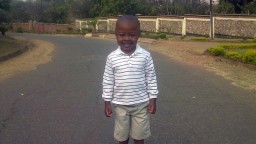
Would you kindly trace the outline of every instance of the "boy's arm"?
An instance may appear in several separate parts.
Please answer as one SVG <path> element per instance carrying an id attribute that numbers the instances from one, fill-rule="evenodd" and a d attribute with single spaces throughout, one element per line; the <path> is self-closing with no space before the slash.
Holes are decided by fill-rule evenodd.
<path id="1" fill-rule="evenodd" d="M 112 96 L 113 96 L 114 80 L 114 72 L 110 59 L 108 58 L 106 62 L 105 71 L 104 70 L 103 81 L 103 91 L 102 98 L 104 99 L 105 103 L 105 111 L 104 111 L 106 116 L 109 117 L 111 117 L 112 113 L 111 104 Z"/>
<path id="2" fill-rule="evenodd" d="M 149 105 L 149 107 L 148 108 L 150 113 L 153 114 L 156 112 L 156 101 L 158 92 L 157 83 L 156 75 L 154 67 L 153 61 L 151 56 L 150 55 L 147 61 L 145 70 L 146 74 L 147 91 L 149 95 L 150 100 Z"/>

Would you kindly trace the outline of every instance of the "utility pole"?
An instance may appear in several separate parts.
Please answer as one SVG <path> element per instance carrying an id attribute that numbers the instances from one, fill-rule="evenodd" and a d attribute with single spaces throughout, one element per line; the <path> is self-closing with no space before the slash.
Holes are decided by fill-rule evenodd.
<path id="1" fill-rule="evenodd" d="M 213 4 L 213 0 L 210 0 L 210 37 L 212 40 L 214 35 L 213 32 L 213 13 L 212 8 Z"/>
<path id="2" fill-rule="evenodd" d="M 169 5 L 168 0 L 165 1 L 166 5 L 167 15 L 169 15 Z"/>

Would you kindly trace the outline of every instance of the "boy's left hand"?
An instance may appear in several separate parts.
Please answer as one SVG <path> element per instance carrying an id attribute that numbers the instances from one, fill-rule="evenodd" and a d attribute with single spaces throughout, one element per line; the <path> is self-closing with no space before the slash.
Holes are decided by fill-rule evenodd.
<path id="1" fill-rule="evenodd" d="M 149 113 L 154 114 L 156 113 L 156 100 L 154 97 L 152 100 L 151 98 L 149 102 L 148 109 Z"/>

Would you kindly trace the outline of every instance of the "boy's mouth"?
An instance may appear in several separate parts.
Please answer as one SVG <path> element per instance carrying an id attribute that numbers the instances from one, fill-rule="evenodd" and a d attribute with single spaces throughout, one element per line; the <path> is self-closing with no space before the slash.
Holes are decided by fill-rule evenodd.
<path id="1" fill-rule="evenodd" d="M 126 47 L 131 47 L 133 45 L 129 43 L 124 43 L 123 46 Z"/>

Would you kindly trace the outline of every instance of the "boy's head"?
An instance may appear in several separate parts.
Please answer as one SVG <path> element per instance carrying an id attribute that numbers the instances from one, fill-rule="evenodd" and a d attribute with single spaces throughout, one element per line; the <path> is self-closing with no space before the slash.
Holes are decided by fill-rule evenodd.
<path id="1" fill-rule="evenodd" d="M 115 33 L 118 45 L 120 46 L 122 51 L 128 54 L 132 54 L 135 51 L 137 42 L 140 35 L 140 24 L 138 19 L 137 18 L 137 17 L 130 15 L 126 15 L 119 17 L 116 23 L 116 26 Z"/>

